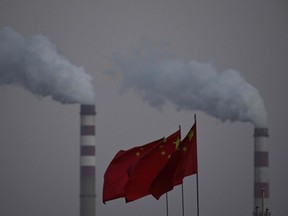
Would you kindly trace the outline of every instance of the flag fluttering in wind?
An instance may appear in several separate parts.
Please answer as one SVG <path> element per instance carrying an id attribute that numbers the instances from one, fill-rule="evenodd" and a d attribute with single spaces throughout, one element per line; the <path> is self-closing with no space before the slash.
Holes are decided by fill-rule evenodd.
<path id="1" fill-rule="evenodd" d="M 163 144 L 164 138 L 160 139 L 141 146 L 135 147 L 126 151 L 120 150 L 114 157 L 110 163 L 106 171 L 104 176 L 103 195 L 103 204 L 107 201 L 119 198 L 125 196 L 125 189 L 128 182 L 129 181 L 128 172 L 134 164 L 148 152 L 152 149 Z"/>
<path id="2" fill-rule="evenodd" d="M 158 174 L 163 168 L 177 149 L 179 148 L 181 141 L 181 133 L 180 129 L 169 136 L 165 139 L 163 143 L 153 148 L 140 158 L 128 172 L 129 180 L 126 186 L 125 192 L 125 196 L 126 202 L 130 202 L 143 197 L 152 193 L 149 191 L 150 186 L 155 178 Z"/>
<path id="3" fill-rule="evenodd" d="M 163 138 L 141 146 L 135 147 L 126 151 L 120 150 L 114 157 L 107 169 L 104 176 L 103 195 L 103 204 L 107 201 L 123 197 L 125 198 L 126 202 L 130 202 L 151 194 L 157 199 L 158 199 L 165 193 L 173 189 L 174 186 L 182 184 L 184 177 L 198 173 L 197 154 L 197 144 L 196 121 L 181 143 L 181 128 L 166 138 Z"/>
<path id="4" fill-rule="evenodd" d="M 173 187 L 182 183 L 184 177 L 198 173 L 197 154 L 197 140 L 196 127 L 196 123 L 195 123 L 179 146 L 179 147 L 171 157 L 170 159 L 163 168 L 158 174 L 155 178 L 149 188 L 150 193 L 157 199 L 158 199 L 165 193 L 173 189 Z"/>
<path id="5" fill-rule="evenodd" d="M 181 157 L 179 165 L 180 168 L 176 180 L 179 181 L 179 180 L 184 178 L 184 177 L 198 173 L 198 167 L 197 148 L 197 130 L 196 123 L 193 124 L 195 125 L 193 125 L 184 139 L 181 143 Z"/>

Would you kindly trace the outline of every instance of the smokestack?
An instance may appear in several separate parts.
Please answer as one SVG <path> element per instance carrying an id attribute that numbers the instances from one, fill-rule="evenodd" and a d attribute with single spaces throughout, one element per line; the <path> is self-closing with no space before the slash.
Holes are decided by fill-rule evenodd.
<path id="1" fill-rule="evenodd" d="M 7 27 L 0 30 L 0 85 L 14 84 L 22 87 L 37 95 L 44 97 L 49 96 L 56 101 L 66 104 L 76 103 L 85 104 L 95 104 L 95 96 L 92 83 L 92 78 L 82 67 L 78 67 L 74 65 L 57 51 L 56 47 L 47 37 L 40 35 L 33 36 L 29 38 L 24 37 L 11 28 Z M 80 216 L 95 216 L 95 123 L 95 105 L 81 105 L 81 113 L 80 163 Z"/>
<path id="2" fill-rule="evenodd" d="M 269 159 L 268 144 L 267 140 L 269 136 L 268 133 L 268 128 L 255 128 L 254 131 L 254 207 L 259 205 L 259 215 L 264 215 L 264 210 L 269 207 L 270 188 L 269 185 Z M 255 211 L 253 215 L 256 215 Z"/>
<path id="3" fill-rule="evenodd" d="M 80 118 L 80 131 L 81 135 L 80 140 L 80 216 L 95 216 L 96 195 L 95 167 L 96 163 L 95 152 L 95 114 L 96 114 L 94 105 L 81 105 Z"/>

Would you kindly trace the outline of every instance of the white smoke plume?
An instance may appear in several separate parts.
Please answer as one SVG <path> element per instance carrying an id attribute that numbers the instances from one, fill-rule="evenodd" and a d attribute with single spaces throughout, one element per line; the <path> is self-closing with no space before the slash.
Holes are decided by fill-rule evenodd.
<path id="1" fill-rule="evenodd" d="M 117 71 L 121 73 L 123 80 L 123 89 L 134 88 L 142 97 L 146 101 L 152 106 L 156 107 L 160 107 L 164 105 L 166 101 L 172 102 L 176 106 L 177 110 L 199 110 L 204 112 L 223 121 L 233 121 L 250 122 L 259 127 L 267 127 L 267 115 L 262 98 L 259 94 L 257 89 L 250 84 L 242 77 L 240 73 L 233 69 L 226 70 L 220 73 L 209 63 L 201 63 L 194 61 L 187 62 L 173 58 L 169 55 L 163 53 L 160 49 L 154 47 L 148 44 L 135 50 L 128 58 L 124 58 L 117 55 L 113 58 Z"/>
<path id="2" fill-rule="evenodd" d="M 93 104 L 95 99 L 92 83 L 92 77 L 85 72 L 83 68 L 72 65 L 68 60 L 57 52 L 56 48 L 47 37 L 39 35 L 26 38 L 19 34 L 11 28 L 7 27 L 0 31 L 0 85 L 11 84 L 21 86 L 35 94 L 43 97 L 50 96 L 55 100 L 62 103 L 70 103 Z"/>

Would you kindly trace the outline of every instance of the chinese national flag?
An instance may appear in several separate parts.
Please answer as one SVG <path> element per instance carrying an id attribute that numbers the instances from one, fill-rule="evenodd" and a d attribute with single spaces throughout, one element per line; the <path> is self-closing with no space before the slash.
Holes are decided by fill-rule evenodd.
<path id="1" fill-rule="evenodd" d="M 133 167 L 128 171 L 129 179 L 125 192 L 125 196 L 126 202 L 130 202 L 150 194 L 149 188 L 154 179 L 162 168 L 163 168 L 168 161 L 171 156 L 179 146 L 181 139 L 180 129 L 165 139 L 163 143 L 157 147 L 152 149 L 137 161 Z"/>
<path id="2" fill-rule="evenodd" d="M 196 174 L 198 172 L 197 157 L 197 145 L 196 126 L 196 122 L 190 130 L 184 139 L 181 143 L 178 150 L 173 154 L 169 161 L 158 174 L 151 185 L 149 189 L 152 195 L 157 199 L 158 199 L 165 193 L 173 189 L 174 186 L 182 183 L 185 176 Z"/>
<path id="3" fill-rule="evenodd" d="M 182 155 L 180 161 L 180 167 L 181 167 L 178 173 L 177 180 L 179 181 L 185 177 L 191 175 L 198 173 L 198 168 L 197 149 L 197 135 L 196 122 L 189 131 L 185 138 L 184 139 L 181 144 L 181 151 Z"/>
<path id="4" fill-rule="evenodd" d="M 129 168 L 135 164 L 140 158 L 152 149 L 157 146 L 163 143 L 164 138 L 157 140 L 142 146 L 132 148 L 126 151 L 120 150 L 114 157 L 110 163 L 106 171 L 104 176 L 103 195 L 103 204 L 107 201 L 119 198 L 124 196 L 125 188 L 128 181 L 128 172 Z"/>

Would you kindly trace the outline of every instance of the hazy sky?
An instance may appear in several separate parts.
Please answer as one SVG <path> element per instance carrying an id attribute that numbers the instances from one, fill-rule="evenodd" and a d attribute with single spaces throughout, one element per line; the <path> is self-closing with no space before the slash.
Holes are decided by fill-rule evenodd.
<path id="1" fill-rule="evenodd" d="M 102 193 L 103 175 L 110 161 L 118 150 L 131 148 L 171 134 L 181 125 L 183 137 L 193 124 L 193 115 L 197 113 L 200 199 L 201 215 L 252 215 L 253 207 L 253 132 L 254 126 L 250 123 L 222 121 L 198 110 L 192 111 L 182 110 L 170 101 L 159 108 L 152 106 L 132 87 L 123 92 L 121 72 L 117 72 L 113 59 L 116 54 L 126 59 L 133 59 L 130 53 L 144 41 L 150 41 L 156 48 L 165 45 L 163 50 L 184 62 L 194 61 L 202 63 L 211 63 L 219 73 L 229 69 L 237 70 L 245 80 L 257 89 L 263 99 L 268 115 L 270 162 L 271 211 L 273 215 L 282 215 L 286 212 L 288 187 L 286 130 L 288 118 L 286 112 L 288 108 L 287 94 L 288 42 L 288 3 L 283 0 L 257 0 L 249 1 L 221 0 L 217 1 L 209 0 L 145 0 L 85 0 L 81 1 L 71 0 L 0 0 L 0 28 L 9 26 L 25 37 L 40 34 L 50 39 L 61 55 L 65 56 L 72 64 L 84 68 L 86 72 L 92 76 L 96 99 L 96 147 L 97 215 L 166 215 L 165 199 L 156 200 L 149 196 L 128 204 L 121 198 L 102 205 Z M 36 96 L 21 87 L 3 84 L 0 88 L 1 105 L 0 110 L 0 215 L 60 216 L 64 215 L 79 216 L 79 104 L 64 105 L 47 97 Z M 196 215 L 195 175 L 185 178 L 185 215 Z M 181 215 L 181 197 L 180 188 L 176 187 L 169 195 L 171 216 Z M 112 70 L 117 76 L 106 74 Z M 182 91 L 180 87 L 175 90 L 175 94 Z"/>

